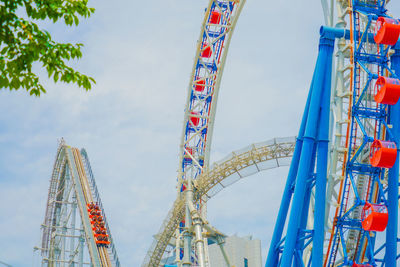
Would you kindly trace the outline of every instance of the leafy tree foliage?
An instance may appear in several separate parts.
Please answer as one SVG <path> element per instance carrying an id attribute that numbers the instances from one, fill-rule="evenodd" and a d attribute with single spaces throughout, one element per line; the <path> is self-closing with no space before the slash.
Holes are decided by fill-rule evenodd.
<path id="1" fill-rule="evenodd" d="M 39 80 L 38 75 L 32 71 L 33 63 L 38 62 L 46 70 L 49 76 L 53 78 L 55 82 L 61 81 L 67 83 L 74 83 L 87 90 L 90 90 L 93 83 L 95 83 L 94 79 L 78 72 L 66 64 L 68 60 L 81 58 L 82 54 L 81 50 L 82 44 L 59 43 L 55 42 L 47 31 L 40 29 L 35 22 L 49 20 L 54 23 L 60 20 L 69 26 L 78 25 L 80 17 L 88 18 L 95 10 L 87 6 L 88 0 L 0 0 L 0 89 L 4 88 L 12 90 L 25 89 L 32 95 L 40 96 L 40 94 L 46 92 Z"/>

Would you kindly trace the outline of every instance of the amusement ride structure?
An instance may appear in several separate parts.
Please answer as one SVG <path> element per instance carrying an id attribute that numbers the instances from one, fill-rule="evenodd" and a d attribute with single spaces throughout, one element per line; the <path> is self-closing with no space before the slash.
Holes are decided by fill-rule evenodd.
<path id="1" fill-rule="evenodd" d="M 44 222 L 42 225 L 42 238 L 41 247 L 34 248 L 41 251 L 42 261 L 42 266 L 120 266 L 119 261 L 110 230 L 108 226 L 101 200 L 97 189 L 87 153 L 84 149 L 80 150 L 66 145 L 64 140 L 61 140 L 57 153 L 52 175 L 50 180 L 50 184 Z M 77 215 L 81 218 L 77 220 Z"/>
<path id="2" fill-rule="evenodd" d="M 209 158 L 216 106 L 221 79 L 231 38 L 245 0 L 211 0 L 206 10 L 195 55 L 195 59 L 188 90 L 180 150 L 177 184 L 177 197 L 146 255 L 142 266 L 211 266 L 208 254 L 208 241 L 219 244 L 227 266 L 231 266 L 223 245 L 225 236 L 207 221 L 207 200 L 224 188 L 242 178 L 263 170 L 291 164 L 265 266 L 269 267 L 280 266 L 327 266 L 377 266 L 396 267 L 398 260 L 398 227 L 400 112 L 400 48 L 397 44 L 400 34 L 400 20 L 392 18 L 387 11 L 388 0 L 321 0 L 326 24 L 320 30 L 319 53 L 300 128 L 297 138 L 275 139 L 247 147 L 210 166 Z M 82 265 L 88 262 L 94 266 L 119 266 L 119 261 L 96 187 L 86 152 L 71 148 L 61 141 L 51 180 L 41 248 L 44 266 Z M 77 208 L 81 220 L 76 221 Z"/>

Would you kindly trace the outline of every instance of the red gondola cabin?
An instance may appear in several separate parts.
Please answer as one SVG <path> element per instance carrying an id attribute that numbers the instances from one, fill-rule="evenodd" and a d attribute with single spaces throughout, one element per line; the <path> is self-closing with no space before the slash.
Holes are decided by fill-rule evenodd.
<path id="1" fill-rule="evenodd" d="M 388 221 L 388 211 L 386 206 L 382 204 L 376 204 L 366 203 L 363 208 L 361 217 L 363 229 L 367 231 L 384 231 L 386 228 Z"/>
<path id="2" fill-rule="evenodd" d="M 199 115 L 199 113 L 195 112 L 191 112 L 190 120 L 191 122 L 194 126 L 198 126 L 200 119 L 201 118 L 195 117 Z"/>
<path id="3" fill-rule="evenodd" d="M 375 140 L 372 144 L 371 146 L 370 157 L 370 162 L 373 167 L 388 168 L 394 167 L 393 166 L 396 161 L 397 153 L 397 148 L 395 143 L 390 141 Z"/>
<path id="4" fill-rule="evenodd" d="M 400 34 L 400 21 L 395 19 L 387 18 L 383 17 L 379 17 L 376 23 L 376 29 L 374 39 L 377 44 L 391 45 L 395 45 L 397 42 L 399 38 Z"/>
<path id="5" fill-rule="evenodd" d="M 220 22 L 221 17 L 221 13 L 220 13 L 216 11 L 212 11 L 210 17 L 210 24 L 219 24 Z"/>
<path id="6" fill-rule="evenodd" d="M 195 91 L 200 92 L 202 92 L 204 90 L 205 86 L 205 80 L 199 80 L 201 81 L 197 81 L 195 87 Z"/>
<path id="7" fill-rule="evenodd" d="M 377 80 L 375 85 L 377 93 L 374 98 L 377 103 L 392 105 L 396 104 L 398 101 L 400 97 L 400 80 L 397 79 L 380 76 Z"/>
<path id="8" fill-rule="evenodd" d="M 202 47 L 201 57 L 206 58 L 210 58 L 212 54 L 212 51 L 211 46 L 209 46 L 206 42 Z"/>
<path id="9" fill-rule="evenodd" d="M 193 155 L 193 148 L 189 147 L 187 147 L 186 150 L 184 157 L 187 158 L 191 158 L 190 155 Z"/>
<path id="10" fill-rule="evenodd" d="M 193 149 L 189 147 L 185 149 L 187 150 L 186 151 L 183 158 L 183 164 L 188 165 L 192 163 L 192 157 L 189 155 L 193 155 Z"/>

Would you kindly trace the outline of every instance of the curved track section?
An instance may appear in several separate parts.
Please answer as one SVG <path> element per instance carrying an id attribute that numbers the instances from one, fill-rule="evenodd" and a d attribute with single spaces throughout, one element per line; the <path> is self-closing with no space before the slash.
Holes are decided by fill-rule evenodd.
<path id="1" fill-rule="evenodd" d="M 195 179 L 202 172 L 203 168 L 208 166 L 209 156 L 216 106 L 220 83 L 230 42 L 237 20 L 246 0 L 225 1 L 227 0 L 211 0 L 206 10 L 196 50 L 194 63 L 189 84 L 185 111 L 181 144 L 181 150 L 179 162 L 178 190 L 183 182 L 188 179 Z"/>
<path id="2" fill-rule="evenodd" d="M 209 164 L 209 154 L 212 136 L 217 101 L 220 83 L 230 42 L 237 20 L 246 0 L 211 0 L 206 10 L 197 46 L 194 63 L 189 84 L 184 119 L 180 151 L 177 184 L 178 195 L 184 191 L 186 202 L 186 219 L 181 221 L 180 231 L 184 237 L 184 243 L 179 253 L 180 257 L 178 261 L 183 263 L 183 267 L 187 267 L 194 263 L 202 267 L 206 266 L 208 254 L 204 245 L 206 240 L 202 235 L 202 229 L 207 206 L 202 201 L 196 208 L 193 204 L 193 183 Z"/>
<path id="3" fill-rule="evenodd" d="M 80 151 L 76 148 L 69 147 L 62 141 L 58 149 L 51 179 L 44 223 L 42 225 L 43 232 L 42 237 L 42 247 L 40 248 L 42 257 L 42 266 L 63 266 L 67 263 L 69 267 L 75 264 L 79 265 L 88 264 L 95 266 L 107 267 L 112 266 L 120 266 L 102 205 L 94 179 L 87 154 L 85 150 Z M 106 230 L 110 244 L 106 246 L 99 244 L 99 238 L 92 229 L 93 225 L 88 212 L 88 204 L 97 202 L 103 219 L 106 226 Z M 80 219 L 77 219 L 77 214 Z"/>
<path id="4" fill-rule="evenodd" d="M 223 159 L 213 164 L 209 170 L 201 174 L 195 183 L 195 189 L 194 200 L 197 204 L 203 197 L 211 198 L 223 189 L 243 178 L 261 171 L 265 170 L 289 165 L 292 157 L 295 145 L 295 137 L 290 137 L 286 138 L 276 138 L 265 142 L 254 144 L 234 152 L 233 152 Z M 175 232 L 179 224 L 179 222 L 183 220 L 185 212 L 185 199 L 182 197 L 176 200 L 166 217 L 148 252 L 141 267 L 150 267 L 159 266 L 161 259 Z"/>

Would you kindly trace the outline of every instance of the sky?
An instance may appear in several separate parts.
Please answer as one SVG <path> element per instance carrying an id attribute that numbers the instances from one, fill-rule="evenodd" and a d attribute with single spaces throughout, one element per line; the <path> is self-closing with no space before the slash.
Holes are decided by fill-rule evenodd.
<path id="1" fill-rule="evenodd" d="M 30 96 L 24 91 L 0 91 L 0 225 L 2 240 L 0 244 L 0 260 L 16 266 L 33 266 L 33 247 L 40 244 L 40 226 L 44 218 L 49 182 L 59 140 L 62 136 L 70 146 L 87 149 L 96 181 L 122 266 L 140 266 L 152 241 L 176 196 L 175 188 L 178 165 L 178 147 L 180 142 L 187 89 L 191 73 L 197 40 L 208 0 L 120 1 L 93 0 L 88 3 L 96 9 L 95 14 L 75 28 L 67 27 L 60 23 L 43 25 L 59 42 L 84 43 L 83 58 L 70 65 L 96 79 L 97 83 L 89 93 L 73 85 L 55 84 L 42 72 L 41 79 L 48 93 L 39 98 Z M 234 32 L 221 84 L 211 151 L 211 163 L 224 157 L 231 151 L 276 137 L 293 136 L 297 133 L 317 55 L 319 28 L 323 23 L 322 9 L 319 1 L 263 1 L 247 0 Z M 288 168 L 281 168 L 267 171 L 242 180 L 221 192 L 208 202 L 208 221 L 226 234 L 250 235 L 261 240 L 264 258 L 271 237 Z M 393 2 L 392 13 L 400 15 L 400 5 Z"/>

